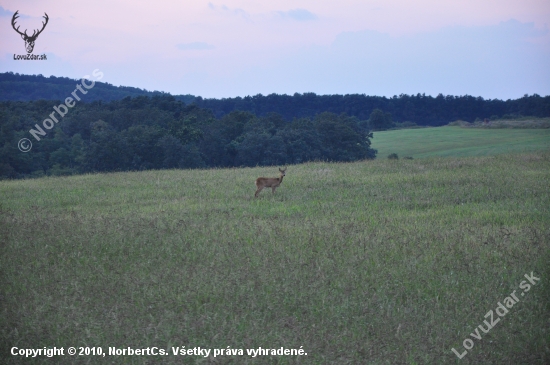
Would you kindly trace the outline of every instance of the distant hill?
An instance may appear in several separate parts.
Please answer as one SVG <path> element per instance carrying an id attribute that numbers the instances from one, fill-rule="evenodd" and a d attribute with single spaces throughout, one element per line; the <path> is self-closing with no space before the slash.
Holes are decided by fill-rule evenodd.
<path id="1" fill-rule="evenodd" d="M 394 122 L 403 123 L 407 122 L 425 126 L 440 126 L 459 120 L 470 122 L 488 120 L 517 118 L 524 116 L 544 118 L 550 116 L 550 96 L 525 95 L 521 98 L 513 100 L 486 99 L 469 95 L 457 96 L 440 94 L 435 97 L 419 93 L 415 95 L 400 94 L 390 98 L 360 94 L 332 95 L 318 95 L 314 93 L 296 93 L 292 95 L 275 94 L 216 99 L 190 95 L 174 95 L 175 100 L 188 104 L 193 103 L 202 108 L 211 110 L 216 118 L 220 118 L 234 111 L 248 111 L 259 117 L 267 116 L 271 113 L 278 113 L 288 122 L 296 118 L 311 118 L 324 112 L 354 116 L 361 120 L 368 120 L 375 108 L 390 114 Z M 0 101 L 64 100 L 74 89 L 79 80 L 62 77 L 35 75 L 23 75 L 10 73 L 0 73 Z M 93 92 L 87 95 L 85 102 L 122 100 L 127 97 L 158 96 L 167 96 L 171 94 L 157 91 L 149 91 L 133 87 L 117 86 L 102 82 L 97 82 Z"/>
<path id="2" fill-rule="evenodd" d="M 45 100 L 63 100 L 74 90 L 75 85 L 81 81 L 65 77 L 54 77 L 56 76 L 45 77 L 41 75 L 26 75 L 10 72 L 5 73 L 0 73 L 0 101 L 27 101 L 44 99 Z M 85 102 L 121 100 L 126 97 L 169 95 L 170 94 L 158 91 L 150 91 L 133 87 L 123 86 L 115 86 L 111 84 L 97 81 L 94 87 L 94 92 L 87 95 Z M 189 104 L 196 98 L 192 95 L 175 95 L 174 98 L 179 101 Z"/>

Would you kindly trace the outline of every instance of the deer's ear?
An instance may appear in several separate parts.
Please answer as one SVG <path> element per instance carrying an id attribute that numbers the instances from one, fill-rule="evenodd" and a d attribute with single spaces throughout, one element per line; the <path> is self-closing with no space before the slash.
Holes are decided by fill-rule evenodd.
<path id="1" fill-rule="evenodd" d="M 21 34 L 21 37 L 24 41 L 25 39 L 25 35 L 23 34 Z"/>

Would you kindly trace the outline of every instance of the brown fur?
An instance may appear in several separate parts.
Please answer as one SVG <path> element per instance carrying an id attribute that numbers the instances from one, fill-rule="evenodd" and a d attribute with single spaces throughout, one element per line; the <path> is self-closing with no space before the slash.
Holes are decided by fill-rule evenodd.
<path id="1" fill-rule="evenodd" d="M 256 179 L 255 184 L 257 188 L 256 192 L 255 193 L 255 197 L 257 197 L 260 192 L 265 188 L 267 187 L 271 187 L 272 188 L 272 192 L 274 195 L 276 187 L 279 187 L 282 182 L 285 175 L 286 169 L 282 170 L 279 168 L 280 175 L 279 178 L 274 178 L 260 177 Z"/>

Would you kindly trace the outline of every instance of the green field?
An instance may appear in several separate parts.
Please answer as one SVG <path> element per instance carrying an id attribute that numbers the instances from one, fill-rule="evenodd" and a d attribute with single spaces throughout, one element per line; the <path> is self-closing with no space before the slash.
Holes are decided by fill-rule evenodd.
<path id="1" fill-rule="evenodd" d="M 550 364 L 550 152 L 463 158 L 433 158 L 391 161 L 387 159 L 349 163 L 310 163 L 288 167 L 286 178 L 274 196 L 266 189 L 254 200 L 254 179 L 259 176 L 276 176 L 277 168 L 148 171 L 89 175 L 0 182 L 1 283 L 0 288 L 0 351 L 2 364 L 478 364 Z M 12 347 L 22 348 L 99 346 L 103 349 L 159 347 L 169 352 L 168 356 L 74 356 L 25 358 L 9 355 Z M 478 329 L 481 341 L 472 337 L 489 313 L 514 292 L 519 300 L 487 334 Z M 172 346 L 189 349 L 243 349 L 243 355 L 209 357 L 172 355 Z M 307 356 L 247 356 L 246 349 L 270 348 L 303 349 Z M 532 271 L 539 281 L 527 292 L 519 286 Z M 460 361 L 451 349 L 464 353 L 463 341 L 469 338 L 474 346 Z"/>
<path id="2" fill-rule="evenodd" d="M 444 127 L 409 129 L 375 132 L 372 141 L 372 147 L 378 150 L 378 158 L 385 158 L 392 153 L 397 153 L 399 157 L 410 156 L 414 158 L 434 157 L 438 156 L 445 157 L 486 156 L 504 153 L 526 152 L 550 149 L 550 129 L 499 129 L 465 128 L 454 126 L 444 126 Z"/>

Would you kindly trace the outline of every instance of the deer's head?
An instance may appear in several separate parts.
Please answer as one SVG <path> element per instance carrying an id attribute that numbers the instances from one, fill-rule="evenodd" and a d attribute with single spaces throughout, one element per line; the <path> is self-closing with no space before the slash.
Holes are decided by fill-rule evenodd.
<path id="1" fill-rule="evenodd" d="M 38 30 L 37 28 L 30 37 L 27 33 L 27 30 L 24 32 L 19 31 L 19 25 L 16 29 L 16 21 L 18 17 L 18 11 L 16 11 L 12 18 L 12 26 L 15 31 L 20 34 L 25 43 L 26 50 L 29 54 L 33 52 L 35 42 L 38 36 L 44 29 L 48 22 L 49 18 L 47 14 L 45 13 L 43 24 L 42 29 Z"/>

